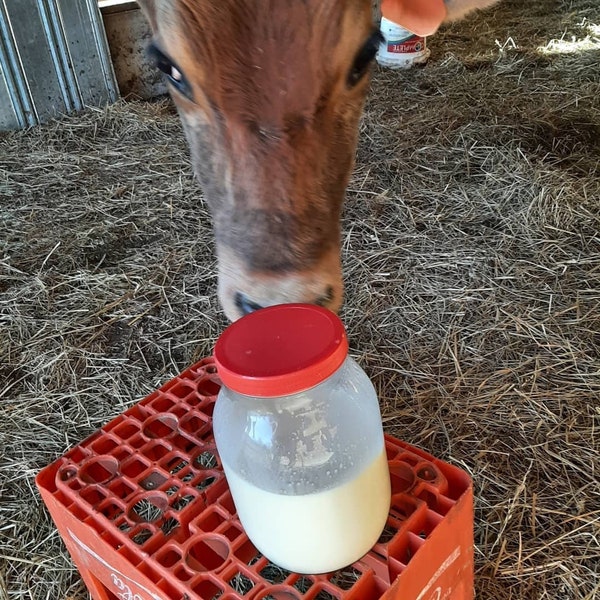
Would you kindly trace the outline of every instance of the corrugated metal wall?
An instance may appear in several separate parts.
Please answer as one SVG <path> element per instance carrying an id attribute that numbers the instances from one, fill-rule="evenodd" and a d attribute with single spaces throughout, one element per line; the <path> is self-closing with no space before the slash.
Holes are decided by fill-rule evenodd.
<path id="1" fill-rule="evenodd" d="M 99 106 L 117 100 L 118 90 L 97 0 L 0 0 L 0 130 L 21 128 L 37 124 L 57 115 L 82 109 L 86 106 Z"/>

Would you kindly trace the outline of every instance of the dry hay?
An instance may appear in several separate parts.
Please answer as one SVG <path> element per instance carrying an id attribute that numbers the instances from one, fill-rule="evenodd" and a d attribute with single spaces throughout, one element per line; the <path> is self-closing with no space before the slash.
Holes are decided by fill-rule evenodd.
<path id="1" fill-rule="evenodd" d="M 344 213 L 344 265 L 348 291 L 342 315 L 350 333 L 352 350 L 378 387 L 387 431 L 469 471 L 476 485 L 476 586 L 478 599 L 592 599 L 600 596 L 598 433 L 600 413 L 600 11 L 595 0 L 541 1 L 506 3 L 476 19 L 449 27 L 428 40 L 433 55 L 426 68 L 398 73 L 377 68 L 363 124 L 357 164 Z M 32 484 L 38 470 L 188 365 L 209 353 L 225 322 L 215 300 L 215 266 L 209 218 L 192 177 L 179 123 L 168 101 L 149 104 L 124 102 L 0 139 L 1 253 L 0 260 L 0 600 L 83 599 L 87 595 Z"/>

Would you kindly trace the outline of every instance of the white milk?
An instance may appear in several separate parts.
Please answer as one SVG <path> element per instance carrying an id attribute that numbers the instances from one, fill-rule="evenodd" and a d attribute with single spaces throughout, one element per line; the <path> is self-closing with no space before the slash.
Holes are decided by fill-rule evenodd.
<path id="1" fill-rule="evenodd" d="M 384 451 L 354 479 L 337 487 L 323 492 L 294 496 L 277 494 L 257 488 L 224 465 L 226 477 L 235 502 L 240 520 L 248 536 L 260 552 L 279 566 L 294 572 L 313 574 L 333 571 L 353 563 L 369 551 L 378 539 L 384 527 L 389 510 L 391 490 L 387 457 Z"/>

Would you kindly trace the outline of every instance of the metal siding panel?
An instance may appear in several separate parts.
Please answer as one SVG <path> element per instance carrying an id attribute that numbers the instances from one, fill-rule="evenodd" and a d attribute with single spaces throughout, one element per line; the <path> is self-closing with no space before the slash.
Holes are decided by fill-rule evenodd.
<path id="1" fill-rule="evenodd" d="M 102 23 L 102 17 L 96 0 L 89 0 L 74 2 L 70 0 L 57 0 L 57 5 L 61 20 L 62 32 L 66 41 L 66 47 L 70 57 L 70 62 L 77 81 L 77 90 L 84 104 L 96 106 L 116 100 L 118 94 L 107 42 Z"/>
<path id="2" fill-rule="evenodd" d="M 16 59 L 17 55 L 15 43 L 9 25 L 9 21 L 4 2 L 0 2 L 0 115 L 0 130 L 23 127 L 35 122 L 28 93 L 20 66 Z"/>
<path id="3" fill-rule="evenodd" d="M 81 109 L 85 105 L 98 106 L 117 99 L 118 92 L 100 12 L 96 0 L 0 0 L 0 130 L 23 127 L 41 122 L 62 113 Z"/>
<path id="4" fill-rule="evenodd" d="M 78 89 L 77 80 L 72 65 L 72 60 L 69 52 L 56 2 L 44 0 L 38 0 L 38 3 L 43 4 L 43 10 L 47 17 L 48 25 L 48 30 L 51 31 L 55 44 L 55 63 L 57 71 L 60 75 L 65 94 L 69 101 L 69 104 L 72 110 L 81 110 L 83 105 L 80 93 Z"/>
<path id="5" fill-rule="evenodd" d="M 0 69 L 0 96 L 0 131 L 17 128 L 25 126 L 25 121 L 23 116 L 18 114 L 16 108 L 13 103 L 12 99 L 4 74 L 3 69 Z"/>
<path id="6" fill-rule="evenodd" d="M 18 56 L 37 119 L 41 120 L 65 112 L 68 107 L 64 92 L 64 88 L 59 80 L 52 54 L 53 50 L 46 26 L 44 16 L 40 11 L 40 7 L 35 0 L 7 0 L 6 3 L 12 31 L 17 48 Z"/>

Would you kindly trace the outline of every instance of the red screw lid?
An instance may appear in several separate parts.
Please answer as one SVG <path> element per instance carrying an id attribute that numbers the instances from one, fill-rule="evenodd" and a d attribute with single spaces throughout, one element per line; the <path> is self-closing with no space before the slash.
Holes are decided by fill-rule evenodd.
<path id="1" fill-rule="evenodd" d="M 292 394 L 311 388 L 334 373 L 344 361 L 348 352 L 348 341 L 344 326 L 337 315 L 325 308 L 308 304 L 282 304 L 257 310 L 237 320 L 224 330 L 215 345 L 214 357 L 222 383 L 227 387 L 241 394 L 268 397 L 272 397 Z"/>

